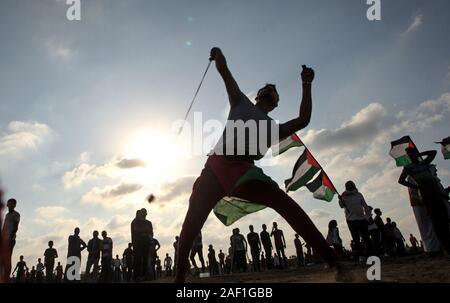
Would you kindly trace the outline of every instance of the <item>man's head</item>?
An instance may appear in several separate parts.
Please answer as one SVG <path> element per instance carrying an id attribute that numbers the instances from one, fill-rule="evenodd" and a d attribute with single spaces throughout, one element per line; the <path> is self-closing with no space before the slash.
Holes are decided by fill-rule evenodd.
<path id="1" fill-rule="evenodd" d="M 38 263 L 41 263 L 41 258 L 38 258 Z"/>
<path id="2" fill-rule="evenodd" d="M 22 254 L 19 258 L 21 262 L 22 260 L 23 262 L 24 257 Z"/>
<path id="3" fill-rule="evenodd" d="M 48 244 L 49 247 L 52 248 L 54 244 L 53 241 L 49 241 Z"/>
<path id="4" fill-rule="evenodd" d="M 295 238 L 298 239 L 299 239 L 299 235 L 297 234 L 295 234 Z"/>
<path id="5" fill-rule="evenodd" d="M 106 238 L 107 237 L 107 233 L 104 229 L 104 232 L 103 230 L 101 234 L 103 238 Z"/>
<path id="6" fill-rule="evenodd" d="M 132 247 L 132 243 L 128 243 L 128 248 L 131 249 Z"/>
<path id="7" fill-rule="evenodd" d="M 74 235 L 78 236 L 80 232 L 80 228 L 78 227 L 77 226 L 74 230 Z"/>
<path id="8" fill-rule="evenodd" d="M 352 181 L 347 181 L 345 184 L 345 189 L 348 191 L 353 191 L 357 189 L 355 183 Z"/>
<path id="9" fill-rule="evenodd" d="M 395 229 L 396 225 L 397 227 L 396 222 L 392 222 L 392 225 Z"/>
<path id="10" fill-rule="evenodd" d="M 387 217 L 389 218 L 386 218 L 386 222 L 389 223 L 391 223 L 391 218 Z"/>
<path id="11" fill-rule="evenodd" d="M 147 215 L 147 210 L 144 208 L 143 207 L 140 211 L 140 213 L 143 219 L 144 218 L 145 219 Z"/>
<path id="12" fill-rule="evenodd" d="M 266 224 L 262 224 L 262 228 L 265 232 L 267 228 Z"/>
<path id="13" fill-rule="evenodd" d="M 383 215 L 382 214 L 381 210 L 378 208 L 377 207 L 374 211 L 375 214 L 379 216 Z"/>
<path id="14" fill-rule="evenodd" d="M 94 238 L 98 238 L 99 233 L 96 229 L 94 232 L 93 230 L 93 236 Z"/>
<path id="15" fill-rule="evenodd" d="M 9 211 L 13 211 L 15 208 L 17 204 L 17 201 L 14 199 L 9 199 L 7 202 L 7 206 L 9 210 Z"/>
<path id="16" fill-rule="evenodd" d="M 418 162 L 419 158 L 419 151 L 414 147 L 409 147 L 405 149 L 407 155 L 413 163 L 414 162 Z"/>
<path id="17" fill-rule="evenodd" d="M 253 225 L 250 225 L 249 228 L 250 232 L 253 232 L 254 230 L 254 229 Z"/>
<path id="18" fill-rule="evenodd" d="M 176 236 L 175 239 L 177 242 L 179 240 L 179 236 Z"/>
<path id="19" fill-rule="evenodd" d="M 332 220 L 330 221 L 329 222 L 328 228 L 330 229 L 338 227 L 337 226 L 337 222 L 336 220 Z"/>
<path id="20" fill-rule="evenodd" d="M 276 229 L 277 229 L 277 223 L 275 222 L 273 222 L 273 228 Z"/>
<path id="21" fill-rule="evenodd" d="M 255 99 L 256 101 L 256 105 L 262 109 L 266 113 L 270 112 L 278 106 L 279 99 L 279 95 L 277 91 L 276 86 L 273 84 L 266 84 L 265 86 L 258 90 L 258 91 L 257 95 Z"/>

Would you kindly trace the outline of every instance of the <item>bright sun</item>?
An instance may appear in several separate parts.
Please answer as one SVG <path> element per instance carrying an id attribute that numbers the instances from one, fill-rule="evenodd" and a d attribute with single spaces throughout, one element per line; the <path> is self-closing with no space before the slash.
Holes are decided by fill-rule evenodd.
<path id="1" fill-rule="evenodd" d="M 135 180 L 135 181 L 142 182 L 152 187 L 157 187 L 164 181 L 174 173 L 177 167 L 179 170 L 181 152 L 180 148 L 176 143 L 174 137 L 170 135 L 154 129 L 145 129 L 135 133 L 125 145 L 123 155 L 128 159 L 140 159 L 145 161 L 146 167 L 144 168 L 134 169 L 130 171 L 128 177 Z"/>

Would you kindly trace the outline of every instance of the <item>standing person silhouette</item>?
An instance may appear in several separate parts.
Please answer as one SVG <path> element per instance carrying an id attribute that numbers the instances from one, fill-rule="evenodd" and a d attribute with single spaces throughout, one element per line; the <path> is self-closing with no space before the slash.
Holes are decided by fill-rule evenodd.
<path id="1" fill-rule="evenodd" d="M 233 234 L 230 239 L 231 244 L 233 253 L 233 272 L 235 272 L 234 269 L 237 269 L 238 271 L 245 272 L 247 271 L 247 257 L 246 259 L 247 254 L 248 246 L 247 242 L 245 238 L 240 232 L 239 228 L 235 228 L 234 230 L 233 228 Z"/>
<path id="2" fill-rule="evenodd" d="M 287 258 L 285 254 L 286 244 L 285 238 L 282 230 L 278 229 L 278 226 L 276 222 L 273 222 L 273 226 L 272 229 L 271 234 L 274 238 L 275 247 L 277 254 L 280 259 L 280 268 L 287 267 Z"/>
<path id="3" fill-rule="evenodd" d="M 171 276 L 172 274 L 172 262 L 173 264 L 172 258 L 168 255 L 170 254 L 166 253 L 166 256 L 164 260 L 164 265 L 166 273 L 166 276 Z"/>
<path id="4" fill-rule="evenodd" d="M 426 208 L 431 218 L 436 235 L 447 253 L 450 254 L 450 239 L 449 218 L 447 206 L 448 202 L 448 195 L 435 174 L 432 170 L 432 162 L 437 154 L 435 150 L 419 153 L 416 148 L 406 148 L 406 152 L 411 161 L 412 162 L 404 167 L 398 182 L 407 187 L 419 190 Z M 407 181 L 408 175 L 414 180 L 416 184 Z M 423 157 L 422 161 L 419 160 Z"/>
<path id="5" fill-rule="evenodd" d="M 44 270 L 45 266 L 44 265 L 41 261 L 41 258 L 38 258 L 38 262 L 36 266 L 36 282 L 39 283 L 43 283 L 44 281 Z"/>
<path id="6" fill-rule="evenodd" d="M 112 276 L 112 271 L 113 249 L 113 242 L 111 238 L 107 236 L 107 232 L 106 231 L 102 231 L 101 236 L 102 234 L 101 249 L 101 273 L 100 278 L 101 282 L 105 283 L 107 282 L 111 282 Z"/>
<path id="7" fill-rule="evenodd" d="M 124 266 L 125 270 L 124 275 L 124 279 L 128 282 L 130 282 L 132 277 L 133 266 L 134 252 L 132 247 L 132 243 L 128 243 L 128 247 L 124 250 L 123 255 Z"/>
<path id="8" fill-rule="evenodd" d="M 5 280 L 2 282 L 8 282 L 11 270 L 11 263 L 13 252 L 14 247 L 16 243 L 16 236 L 20 220 L 20 215 L 15 209 L 17 205 L 17 201 L 14 199 L 9 199 L 6 205 L 8 209 L 8 212 L 4 218 L 3 226 L 0 224 L 1 233 L 0 254 L 1 259 L 0 262 L 0 280 Z M 3 210 L 3 202 L 0 197 L 0 202 Z M 0 215 L 3 219 L 3 214 L 0 210 Z M 1 188 L 0 190 L 0 194 L 1 196 Z"/>
<path id="9" fill-rule="evenodd" d="M 64 273 L 63 271 L 63 267 L 59 261 L 58 263 L 55 270 L 56 274 L 55 279 L 56 283 L 61 283 L 63 278 Z"/>
<path id="10" fill-rule="evenodd" d="M 194 241 L 191 250 L 190 255 L 190 259 L 195 270 L 198 271 L 199 269 L 195 260 L 195 256 L 198 255 L 201 265 L 201 271 L 205 273 L 205 264 L 203 254 L 202 236 L 201 231 L 200 231 Z"/>
<path id="11" fill-rule="evenodd" d="M 303 250 L 303 244 L 300 239 L 298 234 L 295 234 L 294 245 L 296 249 L 298 267 L 304 267 L 305 265 L 305 260 Z"/>
<path id="12" fill-rule="evenodd" d="M 83 251 L 87 246 L 85 242 L 81 239 L 79 235 L 80 233 L 80 229 L 81 228 L 77 227 L 74 230 L 74 234 L 69 236 L 68 241 L 68 249 L 67 258 L 73 257 L 77 257 L 80 261 L 81 264 L 81 251 Z M 73 264 L 66 264 L 65 274 L 66 280 L 67 278 L 67 272 L 68 268 Z"/>
<path id="13" fill-rule="evenodd" d="M 176 265 L 178 257 L 178 250 L 179 236 L 176 236 L 175 238 L 175 242 L 173 243 L 174 253 L 174 260 L 173 271 L 176 272 Z"/>
<path id="14" fill-rule="evenodd" d="M 312 245 L 320 256 L 332 267 L 339 269 L 335 252 L 328 245 L 322 235 L 300 206 L 291 198 L 273 181 L 268 177 L 246 180 L 238 185 L 238 180 L 251 170 L 258 171 L 260 176 L 264 175 L 262 171 L 254 165 L 254 161 L 262 159 L 267 150 L 274 142 L 263 142 L 264 139 L 276 137 L 283 139 L 306 127 L 310 123 L 312 109 L 311 86 L 314 76 L 314 71 L 304 66 L 301 74 L 303 95 L 298 117 L 276 127 L 275 122 L 267 115 L 278 106 L 279 96 L 274 84 L 268 84 L 259 90 L 254 105 L 242 92 L 227 66 L 225 57 L 220 49 L 216 47 L 210 51 L 210 59 L 215 61 L 216 67 L 224 82 L 230 103 L 230 111 L 227 124 L 232 125 L 237 121 L 245 122 L 249 121 L 257 124 L 253 132 L 250 129 L 240 129 L 244 134 L 249 130 L 249 134 L 245 138 L 243 143 L 234 135 L 240 130 L 235 128 L 227 132 L 227 126 L 222 137 L 210 155 L 200 176 L 195 182 L 180 236 L 179 256 L 177 268 L 176 282 L 184 282 L 188 261 L 189 251 L 196 236 L 201 229 L 209 214 L 219 200 L 226 196 L 235 197 L 248 201 L 256 202 L 274 209 L 308 242 Z M 278 132 L 278 137 L 273 133 Z"/>
<path id="15" fill-rule="evenodd" d="M 418 251 L 419 243 L 417 239 L 412 235 L 414 234 L 410 234 L 409 240 L 412 246 L 412 250 L 413 252 L 417 252 Z"/>
<path id="16" fill-rule="evenodd" d="M 265 253 L 266 267 L 267 269 L 271 269 L 273 264 L 272 263 L 272 250 L 273 248 L 271 240 L 270 235 L 267 231 L 267 227 L 266 224 L 262 224 L 262 229 L 263 229 L 260 233 L 260 237 Z"/>
<path id="17" fill-rule="evenodd" d="M 224 274 L 225 264 L 225 254 L 221 251 L 223 250 L 219 250 L 219 255 L 218 253 L 219 260 L 219 264 L 220 274 Z"/>
<path id="18" fill-rule="evenodd" d="M 91 279 L 95 281 L 98 279 L 99 267 L 100 256 L 102 241 L 99 237 L 99 233 L 96 229 L 94 232 L 93 230 L 93 238 L 89 240 L 87 246 L 88 256 L 85 273 L 87 279 Z M 91 274 L 91 269 L 93 266 L 92 277 Z"/>
<path id="19" fill-rule="evenodd" d="M 44 255 L 44 262 L 46 273 L 46 280 L 49 284 L 49 282 L 53 282 L 53 270 L 54 272 L 55 259 L 58 258 L 58 254 L 56 249 L 52 247 L 54 245 L 53 241 L 49 241 L 48 244 L 49 247 L 45 250 Z"/>
<path id="20" fill-rule="evenodd" d="M 369 233 L 368 226 L 369 224 L 368 219 L 371 215 L 371 211 L 365 200 L 363 195 L 358 190 L 354 182 L 349 180 L 345 184 L 345 190 L 339 198 L 339 203 L 340 207 L 345 209 L 345 214 L 348 227 L 355 245 L 357 256 L 362 263 L 364 257 L 373 253 L 372 244 Z M 364 251 L 364 248 L 361 242 L 361 237 L 364 244 L 368 251 Z"/>
<path id="21" fill-rule="evenodd" d="M 216 258 L 215 251 L 213 247 L 214 246 L 210 244 L 208 248 L 208 253 L 209 271 L 211 276 L 217 275 L 219 274 L 218 269 L 218 263 Z"/>
<path id="22" fill-rule="evenodd" d="M 260 263 L 260 259 L 261 243 L 258 233 L 254 232 L 254 228 L 252 224 L 249 227 L 250 232 L 247 235 L 247 240 L 250 247 L 252 257 L 252 261 L 253 269 L 256 273 L 261 271 Z"/>
<path id="23" fill-rule="evenodd" d="M 25 271 L 29 269 L 28 268 L 25 261 L 24 262 L 24 258 L 22 255 L 19 257 L 19 261 L 13 271 L 12 274 L 13 276 L 17 269 L 16 283 L 20 283 L 24 282 L 25 275 Z"/>

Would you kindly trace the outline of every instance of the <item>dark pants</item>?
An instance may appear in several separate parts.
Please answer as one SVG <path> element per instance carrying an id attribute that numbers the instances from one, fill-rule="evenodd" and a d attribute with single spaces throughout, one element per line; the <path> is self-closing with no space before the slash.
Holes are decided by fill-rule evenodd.
<path id="1" fill-rule="evenodd" d="M 372 242 L 373 253 L 377 255 L 380 255 L 381 253 L 381 249 L 380 232 L 378 229 L 374 229 L 370 231 L 369 232 Z"/>
<path id="2" fill-rule="evenodd" d="M 195 260 L 195 256 L 198 255 L 201 265 L 202 271 L 206 270 L 205 269 L 205 264 L 203 254 L 202 246 L 196 246 L 192 248 L 190 254 L 190 259 L 192 263 L 192 264 L 197 271 L 198 267 Z"/>
<path id="3" fill-rule="evenodd" d="M 135 280 L 140 278 L 144 278 L 147 274 L 148 262 L 150 245 L 149 245 L 148 241 L 145 241 L 145 239 L 138 239 L 135 243 L 135 248 L 134 253 L 135 251 L 134 268 L 134 276 Z"/>
<path id="4" fill-rule="evenodd" d="M 296 251 L 297 257 L 298 268 L 299 267 L 304 267 L 305 265 L 305 261 L 304 257 L 303 250 L 298 250 Z"/>
<path id="5" fill-rule="evenodd" d="M 263 245 L 265 253 L 265 257 L 266 267 L 268 269 L 272 269 L 273 265 L 272 260 L 272 247 L 267 245 Z"/>
<path id="6" fill-rule="evenodd" d="M 337 257 L 333 249 L 331 249 L 323 236 L 300 206 L 289 196 L 275 184 L 265 182 L 256 180 L 252 180 L 244 183 L 234 190 L 233 195 L 240 198 L 251 201 L 256 201 L 277 211 L 304 240 L 312 246 L 319 256 L 331 265 L 336 263 Z M 177 268 L 177 281 L 184 280 L 184 275 L 187 269 L 189 252 L 192 246 L 193 241 L 200 231 L 208 216 L 218 201 L 226 195 L 221 185 L 212 171 L 207 164 L 199 177 L 194 184 L 194 189 L 189 201 L 189 207 L 183 224 L 179 242 L 179 252 Z"/>
<path id="7" fill-rule="evenodd" d="M 355 244 L 356 252 L 357 256 L 365 256 L 366 254 L 364 251 L 361 241 L 362 237 L 363 242 L 367 249 L 367 254 L 371 255 L 372 251 L 372 246 L 368 230 L 368 220 L 355 220 L 351 221 L 347 220 L 347 223 L 353 240 Z"/>
<path id="8" fill-rule="evenodd" d="M 449 203 L 437 195 L 436 197 L 424 198 L 425 204 L 430 214 L 430 217 L 432 221 L 433 227 L 437 237 L 448 254 L 450 252 L 450 237 L 449 220 L 447 207 L 446 203 Z"/>
<path id="9" fill-rule="evenodd" d="M 276 252 L 280 260 L 280 267 L 282 268 L 287 267 L 286 260 L 287 262 L 287 258 L 285 254 L 284 247 L 282 246 L 276 246 Z"/>
<path id="10" fill-rule="evenodd" d="M 46 281 L 49 282 L 53 282 L 53 276 L 54 266 L 54 262 L 52 263 L 48 263 L 45 265 L 46 271 Z"/>
<path id="11" fill-rule="evenodd" d="M 233 269 L 241 270 L 242 272 L 246 272 L 247 266 L 246 258 L 246 254 L 245 250 L 241 250 L 239 251 L 235 251 L 234 254 L 234 263 Z"/>
<path id="12" fill-rule="evenodd" d="M 252 261 L 253 269 L 255 272 L 259 272 L 261 271 L 260 262 L 260 252 L 259 247 L 252 247 L 251 249 Z"/>
<path id="13" fill-rule="evenodd" d="M 111 282 L 112 274 L 112 269 L 111 265 L 112 257 L 106 257 L 101 259 L 101 270 L 100 281 L 104 283 L 106 283 Z"/>

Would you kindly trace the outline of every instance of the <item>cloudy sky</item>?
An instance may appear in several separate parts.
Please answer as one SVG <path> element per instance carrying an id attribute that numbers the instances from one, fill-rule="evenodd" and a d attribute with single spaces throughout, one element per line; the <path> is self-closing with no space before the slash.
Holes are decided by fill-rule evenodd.
<path id="1" fill-rule="evenodd" d="M 45 249 L 47 240 L 54 240 L 61 257 L 66 254 L 67 236 L 79 225 L 83 239 L 88 240 L 93 230 L 107 230 L 115 243 L 115 254 L 121 254 L 130 238 L 129 224 L 137 208 L 147 207 L 163 252 L 172 252 L 171 245 L 181 226 L 191 188 L 207 157 L 189 154 L 184 141 L 173 141 L 172 122 L 182 118 L 207 62 L 210 47 L 220 46 L 227 58 L 229 66 L 244 93 L 251 96 L 266 82 L 276 83 L 280 94 L 280 106 L 271 116 L 281 121 L 293 118 L 298 111 L 300 94 L 299 73 L 301 64 L 311 65 L 316 71 L 313 93 L 314 104 L 312 122 L 300 135 L 327 171 L 339 190 L 348 179 L 354 180 L 370 205 L 380 208 L 398 224 L 404 235 L 417 232 L 405 189 L 396 184 L 400 171 L 388 155 L 390 141 L 409 134 L 421 150 L 439 148 L 432 142 L 450 136 L 450 43 L 448 39 L 450 24 L 450 3 L 445 0 L 421 1 L 382 1 L 382 21 L 370 22 L 366 19 L 366 0 L 334 1 L 290 1 L 248 0 L 212 1 L 82 0 L 81 22 L 69 22 L 66 18 L 66 3 L 61 0 L 1 0 L 0 8 L 0 176 L 7 198 L 16 197 L 21 218 L 14 260 L 21 254 L 33 265 Z M 214 244 L 217 250 L 227 248 L 226 239 L 234 226 L 246 232 L 250 223 L 259 231 L 262 223 L 278 222 L 288 241 L 288 253 L 293 255 L 293 230 L 272 210 L 266 209 L 226 228 L 211 214 L 203 229 L 205 244 Z M 227 97 L 221 80 L 214 68 L 209 73 L 193 110 L 202 114 L 203 119 L 225 120 Z M 342 212 L 335 200 L 331 203 L 314 200 L 309 192 L 303 189 L 291 194 L 325 233 L 329 219 L 338 219 L 342 237 L 348 247 L 349 235 Z M 277 165 L 263 169 L 281 184 L 288 176 L 299 152 L 293 151 L 281 157 Z M 450 183 L 450 162 L 444 162 L 440 153 L 436 162 L 444 186 Z M 150 206 L 144 199 L 151 192 L 158 198 Z"/>

